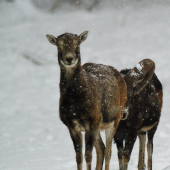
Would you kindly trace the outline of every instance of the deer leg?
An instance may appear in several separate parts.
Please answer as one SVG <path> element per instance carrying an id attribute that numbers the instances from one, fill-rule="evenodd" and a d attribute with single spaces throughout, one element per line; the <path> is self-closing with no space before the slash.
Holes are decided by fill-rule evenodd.
<path id="1" fill-rule="evenodd" d="M 138 133 L 139 141 L 139 153 L 138 166 L 138 170 L 145 170 L 146 169 L 145 160 L 145 148 L 146 136 L 146 132 L 140 132 Z"/>
<path id="2" fill-rule="evenodd" d="M 123 159 L 123 141 L 118 141 L 116 138 L 115 140 L 118 152 L 117 155 L 118 153 L 119 166 L 119 170 L 121 170 L 123 167 L 123 161 L 122 163 Z"/>
<path id="3" fill-rule="evenodd" d="M 133 147 L 136 140 L 136 136 L 132 135 L 134 136 L 129 136 L 125 141 L 125 145 L 123 155 L 123 162 L 122 160 L 123 164 L 123 168 L 120 170 L 127 170 L 129 161 L 130 161 L 130 158 Z"/>
<path id="4" fill-rule="evenodd" d="M 76 154 L 77 169 L 78 170 L 82 170 L 82 164 L 83 160 L 82 151 L 82 136 L 81 132 L 78 131 L 78 132 L 73 129 L 69 129 L 70 133 L 70 135 L 72 139 L 74 146 L 74 147 Z"/>
<path id="5" fill-rule="evenodd" d="M 114 121 L 111 126 L 109 128 L 105 129 L 106 141 L 105 156 L 105 170 L 109 170 L 109 166 L 111 157 L 111 150 L 112 144 L 112 140 L 116 131 L 116 128 L 114 126 Z"/>
<path id="6" fill-rule="evenodd" d="M 153 127 L 149 132 L 148 130 L 148 141 L 147 145 L 148 159 L 148 170 L 152 170 L 152 160 L 153 146 L 153 138 L 157 128 L 157 126 Z"/>
<path id="7" fill-rule="evenodd" d="M 86 130 L 85 137 L 85 154 L 86 164 L 87 170 L 91 170 L 92 153 L 92 151 L 94 144 L 95 140 L 94 142 L 95 138 L 95 133 L 96 135 L 95 131 L 90 130 Z"/>
<path id="8" fill-rule="evenodd" d="M 96 151 L 97 155 L 96 170 L 102 170 L 103 166 L 104 156 L 105 146 L 103 142 L 99 131 L 98 131 L 96 135 L 95 144 Z"/>

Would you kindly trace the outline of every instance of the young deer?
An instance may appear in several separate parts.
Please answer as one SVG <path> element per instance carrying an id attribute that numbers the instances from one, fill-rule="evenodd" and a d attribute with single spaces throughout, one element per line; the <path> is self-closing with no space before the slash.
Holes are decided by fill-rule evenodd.
<path id="1" fill-rule="evenodd" d="M 128 118 L 120 121 L 117 131 L 114 137 L 115 142 L 117 146 L 118 151 L 119 167 L 120 170 L 127 170 L 128 164 L 133 147 L 136 140 L 137 136 L 139 137 L 139 151 L 138 170 L 145 170 L 145 150 L 146 132 L 148 136 L 147 152 L 148 150 L 148 170 L 152 170 L 152 164 L 153 142 L 153 138 L 157 128 L 159 121 L 161 113 L 162 103 L 163 92 L 162 91 L 162 85 L 154 72 L 155 67 L 153 62 L 151 69 L 144 68 L 144 63 L 148 60 L 143 60 L 136 66 L 145 72 L 146 76 L 141 79 L 139 85 L 133 84 L 133 86 L 128 84 L 129 80 L 129 77 L 132 73 L 130 69 L 122 70 L 121 73 L 125 80 L 127 85 L 127 92 L 128 96 L 126 103 L 124 107 L 124 116 Z"/>
<path id="2" fill-rule="evenodd" d="M 74 146 L 76 154 L 77 168 L 78 170 L 82 170 L 82 162 L 83 158 L 82 153 L 82 136 L 81 131 L 85 131 L 85 155 L 87 170 L 91 170 L 92 151 L 94 145 L 96 149 L 97 157 L 96 170 L 102 170 L 103 162 L 105 156 L 105 170 L 109 170 L 109 164 L 111 156 L 111 150 L 112 140 L 115 133 L 120 120 L 122 116 L 122 110 L 126 102 L 127 94 L 127 89 L 126 84 L 120 73 L 113 67 L 99 64 L 87 63 L 82 66 L 81 64 L 80 51 L 80 44 L 87 39 L 88 31 L 86 31 L 78 35 L 67 33 L 61 35 L 56 38 L 50 35 L 47 35 L 49 42 L 57 46 L 58 50 L 58 60 L 60 67 L 60 104 L 59 108 L 61 121 L 68 127 Z M 100 130 L 102 130 L 105 129 L 106 139 L 106 148 L 103 142 L 100 135 Z M 138 76 L 130 79 L 132 81 L 128 83 L 132 83 L 141 77 L 141 74 L 138 74 Z"/>

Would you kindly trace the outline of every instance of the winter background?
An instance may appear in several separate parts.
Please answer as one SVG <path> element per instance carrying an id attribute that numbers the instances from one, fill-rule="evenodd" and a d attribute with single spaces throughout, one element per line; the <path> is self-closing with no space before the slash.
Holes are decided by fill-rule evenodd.
<path id="1" fill-rule="evenodd" d="M 142 59 L 149 58 L 155 61 L 156 65 L 156 73 L 163 85 L 164 91 L 164 99 L 161 120 L 154 138 L 153 170 L 170 170 L 170 110 L 169 112 L 170 89 L 170 1 L 162 0 L 133 0 L 129 1 L 121 0 L 103 0 L 92 10 L 88 8 L 88 4 L 78 5 L 79 0 L 74 4 L 68 3 L 66 0 L 64 4 L 55 4 L 54 10 L 52 7 L 54 0 L 49 1 L 45 0 L 15 0 L 11 2 L 3 0 L 0 0 L 0 170 L 76 170 L 75 154 L 72 142 L 67 129 L 62 123 L 59 118 L 58 108 L 59 98 L 59 80 L 60 72 L 57 59 L 57 49 L 49 43 L 45 36 L 47 34 L 51 34 L 57 36 L 63 33 L 68 32 L 79 34 L 84 31 L 89 30 L 89 35 L 87 39 L 81 46 L 82 64 L 89 62 L 100 63 L 113 66 L 119 70 L 126 68 L 131 68 Z M 133 170 L 137 169 L 139 142 L 137 139 L 134 147 L 128 169 Z M 113 143 L 112 155 L 110 169 L 118 170 L 118 162 L 116 145 Z M 95 167 L 95 151 L 94 149 L 92 166 Z M 85 160 L 83 166 L 85 170 Z"/>

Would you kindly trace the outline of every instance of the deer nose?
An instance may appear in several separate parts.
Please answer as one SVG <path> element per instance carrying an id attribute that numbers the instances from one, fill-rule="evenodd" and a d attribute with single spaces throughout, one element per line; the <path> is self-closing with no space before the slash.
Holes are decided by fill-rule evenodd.
<path id="1" fill-rule="evenodd" d="M 66 58 L 66 60 L 70 65 L 72 63 L 73 57 L 70 57 Z"/>

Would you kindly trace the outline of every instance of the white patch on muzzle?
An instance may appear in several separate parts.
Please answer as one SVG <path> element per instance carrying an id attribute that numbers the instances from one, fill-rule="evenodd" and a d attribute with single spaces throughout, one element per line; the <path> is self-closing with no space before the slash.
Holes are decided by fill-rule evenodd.
<path id="1" fill-rule="evenodd" d="M 78 62 L 78 59 L 75 61 L 76 62 L 70 65 L 64 64 L 64 63 L 61 59 L 60 61 L 63 66 L 67 68 L 72 68 L 76 66 Z"/>

